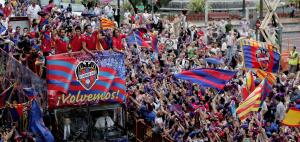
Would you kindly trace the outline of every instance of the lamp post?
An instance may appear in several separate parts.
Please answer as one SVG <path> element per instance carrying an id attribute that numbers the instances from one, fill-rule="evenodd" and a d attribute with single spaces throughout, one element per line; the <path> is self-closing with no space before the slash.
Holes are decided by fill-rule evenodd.
<path id="1" fill-rule="evenodd" d="M 259 19 L 262 20 L 263 20 L 263 0 L 260 0 L 260 9 L 259 7 L 260 14 Z"/>
<path id="2" fill-rule="evenodd" d="M 208 24 L 208 0 L 205 0 L 205 26 L 209 25 Z"/>
<path id="3" fill-rule="evenodd" d="M 118 25 L 119 28 L 121 24 L 120 23 L 120 0 L 117 0 L 117 8 L 118 6 L 117 11 L 117 20 L 116 18 Z"/>
<path id="4" fill-rule="evenodd" d="M 243 17 L 246 17 L 246 0 L 243 0 L 243 8 L 242 6 L 243 10 L 242 8 L 243 12 Z"/>
<path id="5" fill-rule="evenodd" d="M 154 0 L 151 0 L 152 6 L 151 4 L 152 8 L 151 13 L 152 15 L 152 19 L 154 15 Z"/>
<path id="6" fill-rule="evenodd" d="M 260 7 L 259 9 L 260 13 L 259 18 L 262 22 L 263 18 L 263 0 L 260 0 Z M 260 39 L 258 40 L 263 41 L 264 41 L 263 35 L 260 33 Z"/>

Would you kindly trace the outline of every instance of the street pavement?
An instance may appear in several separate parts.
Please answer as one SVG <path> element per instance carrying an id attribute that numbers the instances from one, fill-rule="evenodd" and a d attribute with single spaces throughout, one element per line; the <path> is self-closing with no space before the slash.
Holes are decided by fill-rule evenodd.
<path id="1" fill-rule="evenodd" d="M 286 48 L 296 46 L 298 51 L 300 52 L 300 18 L 280 18 L 280 22 L 282 23 L 283 27 L 282 44 L 283 50 L 288 49 Z M 198 27 L 204 27 L 205 25 L 204 21 L 192 21 L 188 23 L 190 26 L 195 25 Z M 232 24 L 236 27 L 238 27 L 240 22 L 240 20 L 232 20 Z"/>

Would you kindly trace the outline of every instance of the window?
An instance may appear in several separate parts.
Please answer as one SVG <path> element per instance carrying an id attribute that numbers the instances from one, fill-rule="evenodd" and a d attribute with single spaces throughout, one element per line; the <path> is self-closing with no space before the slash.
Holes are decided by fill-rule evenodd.
<path id="1" fill-rule="evenodd" d="M 110 141 L 116 139 L 126 139 L 125 135 L 124 126 L 125 121 L 123 108 L 117 104 L 109 105 L 87 107 L 82 107 L 70 108 L 58 109 L 55 111 L 56 117 L 58 121 L 58 126 L 63 140 L 74 141 L 97 140 L 101 140 Z"/>

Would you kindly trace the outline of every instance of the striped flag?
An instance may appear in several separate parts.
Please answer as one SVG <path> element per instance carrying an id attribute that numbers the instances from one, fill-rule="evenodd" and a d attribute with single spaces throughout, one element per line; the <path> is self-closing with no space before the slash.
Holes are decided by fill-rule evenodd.
<path id="1" fill-rule="evenodd" d="M 98 103 L 99 101 L 103 101 L 125 103 L 126 101 L 126 91 L 125 80 L 119 76 L 119 70 L 112 67 L 105 66 L 101 66 L 103 62 L 98 62 L 90 63 L 88 59 L 84 59 L 87 61 L 81 61 L 73 57 L 71 57 L 76 55 L 65 54 L 61 55 L 52 56 L 48 57 L 47 68 L 48 96 L 49 107 L 53 108 L 73 105 L 82 105 L 88 103 Z M 73 96 L 77 96 L 74 101 Z M 94 96 L 87 98 L 85 96 Z"/>
<path id="2" fill-rule="evenodd" d="M 290 108 L 285 116 L 285 117 L 282 122 L 282 124 L 292 127 L 300 127 L 300 109 L 294 108 Z"/>
<path id="3" fill-rule="evenodd" d="M 121 102 L 126 102 L 126 95 L 127 97 L 126 89 L 126 85 L 125 87 L 126 82 L 125 80 L 118 77 L 116 78 L 115 78 L 111 86 L 109 91 L 114 92 L 119 92 L 119 96 L 122 98 L 118 98 L 118 100 L 116 101 Z"/>
<path id="4" fill-rule="evenodd" d="M 269 72 L 278 72 L 279 69 L 280 55 L 279 53 L 274 51 L 272 46 L 271 45 L 256 41 L 252 40 L 241 40 L 240 45 L 241 46 L 243 50 L 244 62 L 246 68 L 258 69 L 262 69 Z"/>
<path id="5" fill-rule="evenodd" d="M 50 56 L 48 57 L 47 58 L 47 78 L 48 90 L 53 90 L 60 91 L 64 93 L 67 93 L 69 88 L 69 86 L 72 80 L 72 77 L 74 73 L 76 66 L 78 62 L 75 58 L 63 56 Z"/>
<path id="6" fill-rule="evenodd" d="M 254 92 L 255 87 L 255 83 L 253 74 L 251 70 L 249 71 L 248 72 L 246 76 L 246 85 L 249 95 L 253 90 Z"/>
<path id="7" fill-rule="evenodd" d="M 100 20 L 101 22 L 102 30 L 113 29 L 114 29 L 116 25 L 115 24 L 114 22 L 106 18 L 101 18 Z"/>
<path id="8" fill-rule="evenodd" d="M 267 81 L 262 82 L 264 83 L 264 87 L 262 92 L 261 103 L 262 106 L 263 101 L 265 101 L 266 97 L 269 96 L 269 93 L 272 92 L 272 85 L 268 82 L 270 81 L 265 80 Z"/>
<path id="9" fill-rule="evenodd" d="M 159 52 L 158 45 L 158 40 L 156 35 L 152 35 L 152 48 L 154 52 L 158 53 Z"/>
<path id="10" fill-rule="evenodd" d="M 275 84 L 276 82 L 276 76 L 273 74 L 272 73 L 263 71 L 264 70 L 257 69 L 256 71 L 256 75 L 257 75 L 259 79 L 263 80 L 263 79 L 267 78 L 267 79 L 271 85 Z"/>
<path id="11" fill-rule="evenodd" d="M 135 44 L 142 47 L 151 47 L 143 38 L 140 32 L 139 31 L 135 31 L 131 33 L 127 38 L 127 43 L 130 45 Z"/>
<path id="12" fill-rule="evenodd" d="M 264 80 L 246 99 L 242 102 L 241 102 L 239 106 L 236 110 L 239 117 L 241 121 L 245 121 L 247 117 L 248 117 L 250 112 L 257 112 L 260 106 L 261 102 L 261 98 L 264 87 Z"/>
<path id="13" fill-rule="evenodd" d="M 208 68 L 202 68 L 200 69 L 190 70 L 188 71 L 184 71 L 180 73 L 175 75 L 175 77 L 179 79 L 193 81 L 191 82 L 197 83 L 203 87 L 209 87 L 223 90 L 225 85 L 233 78 L 236 73 L 236 71 L 231 71 L 218 69 Z"/>

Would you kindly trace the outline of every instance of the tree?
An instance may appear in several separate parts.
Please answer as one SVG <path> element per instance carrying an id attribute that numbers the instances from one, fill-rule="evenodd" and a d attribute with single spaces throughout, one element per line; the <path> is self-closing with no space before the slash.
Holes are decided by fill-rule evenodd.
<path id="1" fill-rule="evenodd" d="M 189 5 L 188 3 L 188 7 L 189 11 L 196 12 L 204 12 L 205 8 L 205 0 L 190 0 Z"/>
<path id="2" fill-rule="evenodd" d="M 139 0 L 128 0 L 130 4 L 131 4 L 133 9 L 136 14 L 137 12 L 138 8 L 137 10 L 137 5 L 140 4 L 141 1 Z"/>
<path id="3" fill-rule="evenodd" d="M 294 3 L 292 4 L 298 5 L 299 9 L 300 7 L 300 0 L 288 0 L 289 3 Z"/>
<path id="4" fill-rule="evenodd" d="M 97 0 L 82 0 L 82 2 L 81 2 L 84 6 L 85 7 L 90 8 L 95 6 L 97 2 Z"/>
<path id="5" fill-rule="evenodd" d="M 152 10 L 152 0 L 128 0 L 134 10 L 135 13 L 137 13 L 137 5 L 142 4 L 144 4 L 142 5 L 146 8 L 144 9 L 150 11 Z M 154 6 L 155 10 L 158 10 L 161 6 L 165 6 L 172 0 L 153 0 L 154 4 L 155 4 Z"/>

